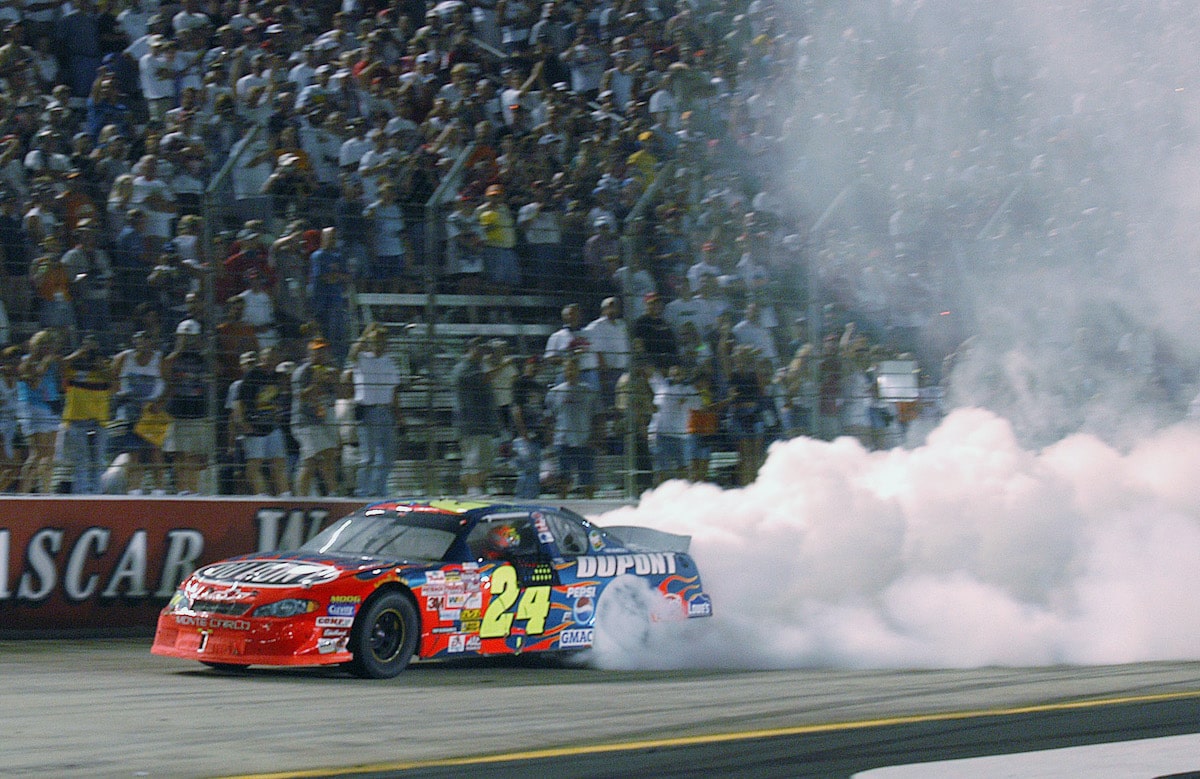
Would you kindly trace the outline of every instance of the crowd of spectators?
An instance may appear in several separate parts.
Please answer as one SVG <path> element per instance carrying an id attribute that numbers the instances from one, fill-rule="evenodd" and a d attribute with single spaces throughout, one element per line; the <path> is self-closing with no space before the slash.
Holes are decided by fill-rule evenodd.
<path id="1" fill-rule="evenodd" d="M 622 2 L 471 0 L 317 3 L 134 0 L 124 6 L 74 2 L 7 4 L 0 58 L 0 244 L 4 247 L 5 361 L 8 431 L 20 429 L 23 449 L 7 448 L 11 490 L 49 491 L 55 462 L 69 464 L 75 491 L 103 489 L 99 473 L 115 453 L 126 455 L 126 489 L 196 491 L 203 467 L 233 449 L 246 477 L 225 491 L 382 494 L 404 422 L 397 397 L 405 383 L 378 328 L 355 340 L 351 292 L 540 293 L 563 301 L 563 326 L 534 354 L 510 355 L 513 342 L 473 342 L 455 371 L 425 378 L 453 389 L 464 492 L 483 492 L 500 457 L 516 465 L 519 492 L 596 488 L 595 455 L 627 455 L 648 480 L 707 477 L 709 451 L 737 451 L 736 482 L 751 481 L 771 439 L 852 434 L 869 447 L 891 446 L 915 412 L 879 396 L 879 363 L 916 352 L 928 368 L 943 356 L 920 338 L 955 280 L 952 261 L 1004 203 L 1015 242 L 1065 253 L 1109 241 L 1115 226 L 1086 212 L 1062 220 L 1054 191 L 1120 211 L 1105 189 L 1112 175 L 1087 148 L 1088 104 L 1051 122 L 1023 90 L 1039 87 L 997 17 L 975 1 L 935 12 L 965 25 L 942 50 L 928 42 L 934 12 L 920 3 L 845 3 L 814 0 L 646 0 Z M 923 68 L 936 57 L 962 64 L 942 90 Z"/>

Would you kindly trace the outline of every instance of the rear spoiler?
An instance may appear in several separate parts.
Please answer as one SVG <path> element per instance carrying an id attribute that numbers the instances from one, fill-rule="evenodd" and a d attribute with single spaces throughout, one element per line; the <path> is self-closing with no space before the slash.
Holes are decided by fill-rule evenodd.
<path id="1" fill-rule="evenodd" d="M 692 536 L 674 534 L 643 527 L 629 526 L 613 526 L 602 528 L 629 547 L 635 547 L 650 551 L 687 553 Z"/>

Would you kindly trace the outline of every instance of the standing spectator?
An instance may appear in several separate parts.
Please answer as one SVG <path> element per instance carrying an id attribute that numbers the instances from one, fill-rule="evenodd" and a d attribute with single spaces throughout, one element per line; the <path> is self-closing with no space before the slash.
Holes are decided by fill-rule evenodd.
<path id="1" fill-rule="evenodd" d="M 684 381 L 682 367 L 673 364 L 669 369 L 665 380 L 653 381 L 655 412 L 650 421 L 648 430 L 650 447 L 653 457 L 655 483 L 660 484 L 670 478 L 684 478 L 689 472 L 695 448 L 693 437 L 688 431 L 689 414 L 703 407 L 699 394 L 695 388 Z"/>
<path id="2" fill-rule="evenodd" d="M 484 264 L 482 252 L 483 246 L 483 231 L 474 213 L 474 206 L 469 195 L 464 193 L 458 197 L 455 208 L 446 219 L 447 246 L 446 250 L 448 274 L 456 281 L 457 293 L 462 294 L 482 294 L 484 290 L 483 280 Z"/>
<path id="3" fill-rule="evenodd" d="M 176 59 L 176 47 L 174 42 L 159 35 L 151 37 L 149 51 L 140 57 L 139 64 L 141 92 L 147 103 L 150 119 L 161 120 L 175 102 L 175 83 L 180 71 Z"/>
<path id="4" fill-rule="evenodd" d="M 337 395 L 339 372 L 332 364 L 330 345 L 328 341 L 318 337 L 308 344 L 308 359 L 297 367 L 291 378 L 292 398 L 291 430 L 300 447 L 300 462 L 296 477 L 295 494 L 302 497 L 310 496 L 314 476 L 319 475 L 327 495 L 340 495 L 338 473 L 340 446 L 339 434 L 334 416 L 334 407 Z"/>
<path id="5" fill-rule="evenodd" d="M 514 357 L 508 354 L 508 343 L 502 339 L 494 339 L 487 343 L 484 359 L 484 366 L 492 392 L 502 430 L 507 438 L 511 433 L 511 412 L 513 401 L 513 385 L 520 372 Z"/>
<path id="6" fill-rule="evenodd" d="M 22 320 L 26 318 L 30 310 L 32 292 L 30 286 L 30 244 L 19 210 L 19 199 L 14 191 L 3 189 L 0 193 L 0 251 L 4 259 L 3 267 L 5 280 L 4 289 L 0 291 L 0 297 L 13 319 Z"/>
<path id="7" fill-rule="evenodd" d="M 355 495 L 359 497 L 381 497 L 388 494 L 388 479 L 397 457 L 399 428 L 403 423 L 400 389 L 401 383 L 400 371 L 393 358 L 387 354 L 387 332 L 381 325 L 369 325 L 350 353 L 356 414 L 359 424 L 359 462 Z"/>
<path id="8" fill-rule="evenodd" d="M 73 0 L 71 11 L 58 20 L 57 37 L 65 55 L 66 74 L 64 74 L 75 98 L 83 98 L 89 95 L 102 56 L 100 36 L 100 16 L 96 13 L 93 0 Z"/>
<path id="9" fill-rule="evenodd" d="M 246 466 L 246 475 L 254 495 L 290 496 L 286 469 L 286 454 L 284 434 L 280 426 L 280 384 L 282 379 L 276 371 L 277 360 L 275 349 L 263 348 L 258 351 L 256 363 L 241 378 L 234 401 L 231 430 L 241 433 Z M 268 479 L 264 479 L 263 465 L 267 468 Z"/>
<path id="10" fill-rule="evenodd" d="M 112 442 L 117 453 L 127 453 L 129 458 L 126 474 L 127 492 L 131 495 L 142 495 L 145 471 L 149 465 L 154 494 L 163 494 L 165 472 L 161 442 L 155 442 L 136 433 L 137 424 L 147 412 L 163 412 L 162 398 L 165 388 L 161 366 L 163 353 L 145 331 L 136 331 L 132 337 L 132 347 L 117 354 L 114 360 L 113 373 L 118 386 L 115 396 L 115 415 L 122 431 Z"/>
<path id="11" fill-rule="evenodd" d="M 651 365 L 660 371 L 664 371 L 678 360 L 677 343 L 673 332 L 663 317 L 664 306 L 661 296 L 652 292 L 645 295 L 646 312 L 634 322 L 631 334 L 635 352 L 644 355 Z"/>
<path id="12" fill-rule="evenodd" d="M 608 297 L 601 303 L 601 316 L 584 328 L 584 333 L 598 359 L 600 401 L 604 409 L 612 408 L 615 401 L 616 384 L 621 375 L 628 369 L 631 348 L 625 322 L 621 317 L 621 306 L 620 299 L 616 297 Z"/>
<path id="13" fill-rule="evenodd" d="M 843 375 L 843 368 L 839 348 L 839 339 L 837 334 L 831 333 L 824 337 L 822 354 L 818 366 L 818 409 L 816 435 L 822 440 L 833 441 L 841 432 L 840 410 Z"/>
<path id="14" fill-rule="evenodd" d="M 331 342 L 336 362 L 340 364 L 345 361 L 348 350 L 349 323 L 348 318 L 348 286 L 352 278 L 346 259 L 338 249 L 338 236 L 336 228 L 328 227 L 321 230 L 321 245 L 310 257 L 310 269 L 308 285 L 308 293 L 314 316 L 324 336 Z"/>
<path id="15" fill-rule="evenodd" d="M 564 365 L 564 381 L 549 390 L 546 400 L 547 408 L 554 418 L 554 443 L 558 457 L 560 487 L 560 497 L 565 498 L 570 491 L 573 476 L 577 476 L 577 484 L 587 499 L 593 498 L 595 490 L 593 447 L 595 418 L 598 410 L 597 394 L 593 388 L 581 380 L 577 359 L 568 359 Z"/>
<path id="16" fill-rule="evenodd" d="M 874 449 L 872 433 L 871 408 L 874 400 L 873 383 L 872 378 L 869 374 L 870 360 L 867 338 L 859 336 L 851 339 L 843 350 L 843 360 L 844 372 L 842 379 L 840 410 L 841 414 L 842 432 L 855 438 L 867 449 Z"/>
<path id="17" fill-rule="evenodd" d="M 275 288 L 278 278 L 275 269 L 269 261 L 268 243 L 263 233 L 264 225 L 261 220 L 248 220 L 237 234 L 236 249 L 223 262 L 223 273 L 216 290 L 219 299 L 223 300 L 244 290 L 250 285 L 247 274 L 252 268 L 265 279 L 265 285 L 268 290 Z"/>
<path id="18" fill-rule="evenodd" d="M 732 367 L 729 377 L 729 433 L 736 440 L 738 451 L 737 474 L 739 486 L 746 486 L 753 482 L 761 465 L 763 454 L 765 427 L 763 416 L 763 388 L 756 368 L 754 352 L 750 347 L 736 346 L 732 354 Z"/>
<path id="19" fill-rule="evenodd" d="M 466 352 L 455 368 L 451 376 L 455 394 L 455 418 L 462 458 L 462 481 L 468 495 L 476 496 L 485 494 L 495 455 L 495 440 L 500 431 L 494 396 L 484 368 L 484 340 L 476 336 L 468 343 Z"/>
<path id="20" fill-rule="evenodd" d="M 233 145 L 229 155 L 239 160 L 230 173 L 233 191 L 235 212 L 241 220 L 266 220 L 272 215 L 272 198 L 265 190 L 274 168 L 274 157 L 265 131 L 248 132 Z"/>
<path id="21" fill-rule="evenodd" d="M 21 460 L 15 445 L 18 428 L 18 393 L 19 381 L 18 377 L 22 355 L 21 347 L 9 346 L 0 351 L 0 448 L 0 492 L 7 492 L 19 482 Z"/>
<path id="22" fill-rule="evenodd" d="M 379 187 L 379 198 L 366 207 L 364 214 L 370 225 L 374 243 L 371 261 L 362 277 L 367 291 L 390 293 L 401 292 L 402 281 L 411 269 L 412 261 L 408 248 L 403 211 L 398 199 L 398 193 L 393 183 L 386 182 Z"/>
<path id="23" fill-rule="evenodd" d="M 82 331 L 97 338 L 102 352 L 107 352 L 112 342 L 110 301 L 113 277 L 112 265 L 106 252 L 98 247 L 98 226 L 88 218 L 78 223 L 75 231 L 76 245 L 63 255 L 63 262 L 72 281 L 72 289 L 79 326 Z"/>
<path id="24" fill-rule="evenodd" d="M 483 250 L 485 273 L 489 281 L 497 285 L 497 291 L 502 294 L 521 284 L 521 274 L 515 250 L 517 237 L 513 215 L 504 200 L 504 190 L 500 184 L 491 184 L 485 191 L 485 201 L 476 210 L 476 217 L 484 233 Z"/>
<path id="25" fill-rule="evenodd" d="M 773 334 L 770 330 L 763 326 L 759 307 L 757 303 L 751 302 L 746 306 L 744 318 L 734 326 L 733 333 L 738 344 L 752 348 L 762 357 L 770 361 L 773 368 L 778 366 L 778 354 Z"/>
<path id="26" fill-rule="evenodd" d="M 174 487 L 180 496 L 198 494 L 200 476 L 214 450 L 213 421 L 210 414 L 208 393 L 210 376 L 205 356 L 201 350 L 201 323 L 192 319 L 185 319 L 175 329 L 176 338 L 175 349 L 162 360 L 165 408 L 172 420 L 164 445 L 164 451 L 173 456 Z"/>
<path id="27" fill-rule="evenodd" d="M 533 200 L 520 208 L 517 219 L 523 233 L 528 253 L 526 268 L 529 286 L 545 290 L 555 290 L 560 288 L 562 283 L 561 275 L 564 270 L 562 256 L 562 233 L 560 218 L 545 181 L 539 180 L 533 183 Z"/>
<path id="28" fill-rule="evenodd" d="M 635 321 L 644 315 L 647 309 L 646 302 L 648 296 L 656 292 L 656 286 L 652 275 L 643 267 L 640 255 L 636 252 L 631 252 L 625 265 L 619 266 L 613 274 L 613 279 L 623 301 L 623 308 Z"/>
<path id="29" fill-rule="evenodd" d="M 592 223 L 594 232 L 585 242 L 583 250 L 583 259 L 588 281 L 591 285 L 604 284 L 612 274 L 609 268 L 609 258 L 613 257 L 620 258 L 619 240 L 617 236 L 615 218 L 605 213 L 595 218 Z"/>
<path id="30" fill-rule="evenodd" d="M 258 353 L 259 345 L 254 326 L 244 320 L 246 302 L 243 298 L 235 296 L 226 300 L 223 310 L 224 319 L 216 328 L 216 358 L 217 376 L 225 387 L 240 378 L 243 373 L 239 368 L 239 357 L 246 352 Z"/>
<path id="31" fill-rule="evenodd" d="M 252 268 L 245 273 L 249 288 L 234 296 L 243 302 L 242 320 L 252 327 L 260 347 L 276 347 L 280 341 L 276 325 L 276 315 L 274 299 L 266 287 L 266 278 L 256 269 Z"/>
<path id="32" fill-rule="evenodd" d="M 364 209 L 362 185 L 351 175 L 342 175 L 342 184 L 340 194 L 334 205 L 334 225 L 340 246 L 340 251 L 346 259 L 349 270 L 357 278 L 362 279 L 368 270 L 368 251 L 369 235 L 368 224 L 364 214 Z"/>
<path id="33" fill-rule="evenodd" d="M 43 254 L 33 261 L 30 274 L 39 302 L 38 320 L 43 328 L 59 328 L 74 336 L 76 325 L 74 307 L 71 294 L 70 273 L 62 262 L 58 238 L 48 237 L 42 241 Z"/>
<path id="34" fill-rule="evenodd" d="M 79 348 L 62 360 L 65 386 L 65 398 L 59 442 L 64 457 L 73 469 L 72 494 L 97 494 L 100 490 L 100 476 L 107 467 L 109 409 L 113 391 L 113 373 L 110 361 L 100 350 L 98 340 L 90 335 L 84 338 Z"/>
<path id="35" fill-rule="evenodd" d="M 21 363 L 17 390 L 19 426 L 28 444 L 28 456 L 22 468 L 20 491 L 24 493 L 35 492 L 47 493 L 51 491 L 56 439 L 60 425 L 64 402 L 61 389 L 62 371 L 58 337 L 54 330 L 41 330 L 30 339 L 30 352 Z"/>
<path id="36" fill-rule="evenodd" d="M 540 473 L 543 448 L 546 442 L 545 429 L 545 385 L 538 380 L 539 362 L 535 356 L 525 361 L 522 374 L 514 381 L 512 415 L 515 437 L 513 444 L 518 477 L 515 489 L 515 497 L 525 499 L 537 498 L 541 491 Z"/>
<path id="37" fill-rule="evenodd" d="M 581 309 L 577 303 L 571 303 L 563 308 L 561 314 L 563 326 L 549 336 L 542 359 L 559 370 L 555 382 L 560 382 L 564 379 L 563 367 L 569 359 L 575 358 L 582 379 L 595 389 L 600 387 L 599 360 L 587 335 L 580 329 Z"/>
<path id="38" fill-rule="evenodd" d="M 172 222 L 176 211 L 175 196 L 169 185 L 158 176 L 159 160 L 155 155 L 148 154 L 143 156 L 135 168 L 132 203 L 146 214 L 147 219 L 145 237 L 152 250 L 156 250 L 166 241 L 172 237 Z"/>

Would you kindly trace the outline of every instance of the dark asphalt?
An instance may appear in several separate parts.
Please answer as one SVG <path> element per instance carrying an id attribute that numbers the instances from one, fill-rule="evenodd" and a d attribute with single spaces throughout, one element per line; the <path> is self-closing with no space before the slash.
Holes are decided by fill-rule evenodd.
<path id="1" fill-rule="evenodd" d="M 788 735 L 673 747 L 639 748 L 545 758 L 440 766 L 426 765 L 405 770 L 337 773 L 328 776 L 361 779 L 427 779 L 565 777 L 580 779 L 622 777 L 654 777 L 659 778 L 715 776 L 743 779 L 817 778 L 840 779 L 869 769 L 901 764 L 966 758 L 1195 733 L 1200 731 L 1200 696 L 1156 702 L 1111 704 L 1079 709 L 977 716 L 949 720 L 872 725 L 798 735 Z M 1177 775 L 1171 779 L 1200 779 L 1200 759 L 1197 755 L 1197 772 Z"/>

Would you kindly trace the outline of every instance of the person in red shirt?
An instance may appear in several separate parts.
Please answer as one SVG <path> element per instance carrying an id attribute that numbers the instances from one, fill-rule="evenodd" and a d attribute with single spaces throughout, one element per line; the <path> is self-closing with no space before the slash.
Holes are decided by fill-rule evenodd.
<path id="1" fill-rule="evenodd" d="M 224 300 L 247 289 L 247 273 L 252 269 L 265 279 L 267 289 L 274 289 L 277 281 L 275 270 L 268 262 L 267 242 L 262 232 L 263 228 L 261 220 L 251 220 L 246 222 L 242 231 L 238 233 L 236 242 L 233 247 L 233 253 L 223 261 L 223 274 L 218 280 L 217 299 Z"/>

